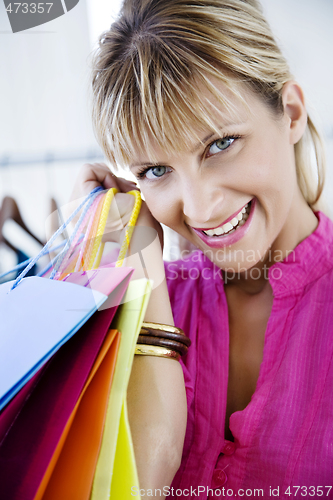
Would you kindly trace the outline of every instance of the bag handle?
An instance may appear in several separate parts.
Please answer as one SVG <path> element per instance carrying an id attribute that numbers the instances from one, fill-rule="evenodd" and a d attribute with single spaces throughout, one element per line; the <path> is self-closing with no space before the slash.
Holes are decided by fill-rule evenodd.
<path id="1" fill-rule="evenodd" d="M 54 279 L 62 263 L 65 259 L 67 255 L 69 255 L 72 249 L 74 240 L 77 240 L 76 235 L 80 233 L 78 231 L 82 224 L 85 218 L 92 206 L 95 200 L 101 195 L 102 189 L 95 193 L 88 199 L 85 207 L 75 226 L 72 234 L 68 240 L 64 248 L 60 253 L 57 258 L 56 263 L 52 272 L 49 279 Z M 68 220 L 74 215 L 72 214 L 65 224 L 68 225 Z"/>
<path id="2" fill-rule="evenodd" d="M 134 227 L 137 221 L 138 217 L 141 207 L 142 203 L 142 199 L 139 190 L 132 190 L 132 191 L 127 192 L 135 197 L 135 201 L 131 216 L 129 221 L 126 227 L 125 237 L 119 253 L 118 259 L 116 263 L 116 267 L 120 267 L 123 265 L 124 259 L 129 247 Z"/>
<path id="3" fill-rule="evenodd" d="M 61 267 L 57 266 L 58 273 L 53 272 L 52 278 L 61 279 L 70 272 L 76 272 L 83 269 L 88 270 L 96 269 L 99 266 L 105 245 L 102 241 L 110 208 L 115 195 L 118 191 L 115 187 L 105 193 L 104 199 L 95 200 L 95 206 L 91 208 L 91 216 L 89 220 L 84 239 L 78 256 L 74 262 L 66 270 L 66 264 L 70 258 L 71 249 L 68 250 L 67 257 L 63 262 Z M 140 192 L 136 190 L 132 190 L 126 194 L 132 194 L 135 198 L 134 206 L 128 223 L 126 227 L 124 240 L 121 246 L 118 258 L 116 263 L 116 267 L 122 267 L 125 256 L 129 246 L 134 227 L 137 221 L 142 202 Z M 86 223 L 84 220 L 81 226 L 86 227 Z M 73 240 L 73 247 L 75 242 L 75 237 Z"/>
<path id="4" fill-rule="evenodd" d="M 59 235 L 61 235 L 76 215 L 84 208 L 75 226 L 73 233 L 66 243 L 64 248 L 54 260 L 56 263 L 49 279 L 55 279 L 59 270 L 63 270 L 68 259 L 79 241 L 80 235 L 79 229 L 85 226 L 87 220 L 92 223 L 96 220 L 95 216 L 99 204 L 97 200 L 103 195 L 103 187 L 97 187 L 92 191 L 53 235 L 36 257 L 30 260 L 28 265 L 16 279 L 11 289 L 14 290 L 29 271 L 41 257 L 59 247 L 50 248 Z M 104 198 L 100 215 L 97 226 L 95 239 L 91 239 L 93 244 L 89 254 L 88 270 L 99 267 L 105 243 L 102 243 L 102 239 L 105 229 L 107 218 L 114 196 L 119 191 L 115 188 L 108 190 Z M 121 267 L 124 262 L 125 256 L 128 250 L 133 232 L 140 210 L 142 202 L 141 195 L 137 189 L 127 192 L 135 197 L 135 202 L 130 219 L 126 227 L 124 240 L 121 246 L 118 258 L 116 263 L 116 267 Z M 80 253 L 77 262 L 79 262 L 80 257 Z M 84 250 L 89 251 L 86 247 Z"/>
<path id="5" fill-rule="evenodd" d="M 45 245 L 38 255 L 32 259 L 28 265 L 16 279 L 11 289 L 11 290 L 15 289 L 24 277 L 42 256 L 49 252 L 50 247 L 57 237 L 63 233 L 65 229 L 73 219 L 90 199 L 96 197 L 99 192 L 103 190 L 100 186 L 94 189 L 74 211 L 67 220 L 62 225 L 53 235 Z"/>

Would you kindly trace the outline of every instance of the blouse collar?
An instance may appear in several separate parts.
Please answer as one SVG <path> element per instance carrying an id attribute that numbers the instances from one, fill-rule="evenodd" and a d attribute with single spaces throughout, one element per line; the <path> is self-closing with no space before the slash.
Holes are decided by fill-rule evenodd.
<path id="1" fill-rule="evenodd" d="M 274 296 L 280 296 L 294 294 L 301 290 L 308 284 L 314 281 L 327 272 L 333 267 L 333 223 L 326 215 L 321 212 L 314 212 L 319 221 L 317 229 L 300 243 L 296 247 L 283 261 L 276 263 L 270 267 L 268 274 L 269 281 L 272 287 Z"/>

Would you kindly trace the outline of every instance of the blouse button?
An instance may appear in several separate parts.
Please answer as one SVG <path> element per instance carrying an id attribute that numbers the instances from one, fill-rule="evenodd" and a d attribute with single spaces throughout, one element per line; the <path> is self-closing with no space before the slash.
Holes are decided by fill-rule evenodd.
<path id="1" fill-rule="evenodd" d="M 236 448 L 235 444 L 233 442 L 230 442 L 226 443 L 222 451 L 223 454 L 228 456 L 233 454 L 235 452 Z"/>
<path id="2" fill-rule="evenodd" d="M 223 470 L 217 469 L 215 469 L 213 474 L 212 481 L 212 488 L 214 489 L 218 488 L 222 486 L 226 483 L 227 479 L 227 475 L 226 474 Z"/>

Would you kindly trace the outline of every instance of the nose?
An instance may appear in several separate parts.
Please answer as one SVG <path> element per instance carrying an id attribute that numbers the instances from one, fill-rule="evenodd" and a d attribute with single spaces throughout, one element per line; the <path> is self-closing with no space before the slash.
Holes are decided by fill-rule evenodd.
<path id="1" fill-rule="evenodd" d="M 218 187 L 199 179 L 195 182 L 189 182 L 188 179 L 182 190 L 183 212 L 187 220 L 186 222 L 193 227 L 200 227 L 210 221 L 216 220 L 221 209 L 224 197 L 222 190 Z"/>

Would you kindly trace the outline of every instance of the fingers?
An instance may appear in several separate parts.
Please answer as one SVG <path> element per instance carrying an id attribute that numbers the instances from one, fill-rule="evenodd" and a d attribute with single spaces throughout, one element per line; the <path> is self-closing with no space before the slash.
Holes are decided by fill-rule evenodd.
<path id="1" fill-rule="evenodd" d="M 139 192 L 139 189 L 136 183 L 123 178 L 119 178 L 117 177 L 116 179 L 118 186 L 119 191 L 123 192 L 127 192 L 133 190 L 138 190 Z"/>
<path id="2" fill-rule="evenodd" d="M 122 178 L 116 177 L 111 171 L 107 165 L 103 163 L 95 163 L 93 164 L 87 164 L 83 165 L 79 178 L 82 190 L 82 194 L 87 194 L 97 187 L 101 186 L 106 189 L 115 188 L 122 192 L 127 192 L 134 189 L 138 189 L 135 183 Z"/>
<path id="3" fill-rule="evenodd" d="M 89 194 L 94 188 L 102 186 L 106 189 L 109 189 L 113 187 L 117 187 L 114 180 L 114 176 L 109 168 L 103 163 L 97 163 L 93 164 L 84 164 L 79 175 L 79 180 L 83 195 Z"/>
<path id="4" fill-rule="evenodd" d="M 91 164 L 87 163 L 82 166 L 76 181 L 71 197 L 71 201 L 68 207 L 69 215 L 75 209 L 80 200 L 97 187 L 101 187 L 107 189 L 116 188 L 118 192 L 114 200 L 111 204 L 106 226 L 105 233 L 109 233 L 110 239 L 105 239 L 112 242 L 114 237 L 113 232 L 123 229 L 130 219 L 135 201 L 133 196 L 126 194 L 128 192 L 138 188 L 135 183 L 118 177 L 113 174 L 108 166 L 104 163 L 97 163 Z"/>

